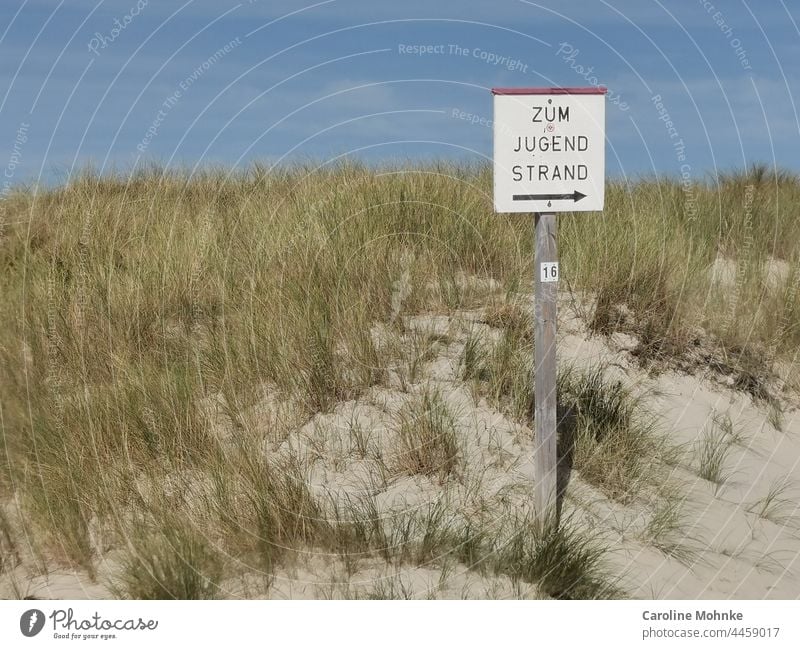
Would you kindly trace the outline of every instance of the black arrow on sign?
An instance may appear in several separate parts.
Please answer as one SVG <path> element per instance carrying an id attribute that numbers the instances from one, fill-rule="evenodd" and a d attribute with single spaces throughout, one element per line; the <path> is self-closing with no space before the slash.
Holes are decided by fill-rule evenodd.
<path id="1" fill-rule="evenodd" d="M 541 200 L 571 200 L 577 202 L 586 196 L 586 195 L 576 190 L 572 193 L 566 194 L 519 194 L 513 195 L 513 200 L 516 201 Z"/>

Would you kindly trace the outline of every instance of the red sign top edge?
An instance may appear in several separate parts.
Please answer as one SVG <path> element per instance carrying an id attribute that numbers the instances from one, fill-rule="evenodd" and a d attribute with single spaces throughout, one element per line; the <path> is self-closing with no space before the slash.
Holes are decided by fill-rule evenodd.
<path id="1" fill-rule="evenodd" d="M 491 90 L 493 95 L 544 95 L 573 94 L 577 95 L 600 94 L 607 94 L 607 87 L 582 87 L 562 88 L 558 87 L 522 88 L 492 88 Z"/>

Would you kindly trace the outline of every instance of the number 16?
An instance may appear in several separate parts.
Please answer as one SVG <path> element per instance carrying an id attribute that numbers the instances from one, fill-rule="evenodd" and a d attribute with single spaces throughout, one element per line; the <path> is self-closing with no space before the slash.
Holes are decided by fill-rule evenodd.
<path id="1" fill-rule="evenodd" d="M 559 266 L 558 262 L 545 262 L 540 264 L 540 282 L 557 282 L 559 278 Z"/>

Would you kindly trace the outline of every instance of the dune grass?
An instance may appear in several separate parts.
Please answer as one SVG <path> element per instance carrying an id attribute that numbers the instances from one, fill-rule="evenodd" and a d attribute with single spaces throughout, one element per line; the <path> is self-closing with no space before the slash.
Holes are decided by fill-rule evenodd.
<path id="1" fill-rule="evenodd" d="M 714 484 L 715 494 L 733 474 L 728 466 L 728 458 L 733 445 L 741 442 L 741 438 L 733 428 L 729 418 L 724 416 L 715 416 L 696 442 L 697 473 L 703 479 Z"/>
<path id="2" fill-rule="evenodd" d="M 266 390 L 296 405 L 295 419 L 303 421 L 386 382 L 388 359 L 371 332 L 376 322 L 402 328 L 402 316 L 483 307 L 481 293 L 464 285 L 463 276 L 496 281 L 508 295 L 530 293 L 532 249 L 530 217 L 494 215 L 491 204 L 491 172 L 488 167 L 445 163 L 376 169 L 349 162 L 330 167 L 301 166 L 271 170 L 257 164 L 244 171 L 207 170 L 195 174 L 147 167 L 127 175 L 80 173 L 58 188 L 18 188 L 0 200 L 0 308 L 5 316 L 0 336 L 0 497 L 16 498 L 42 552 L 54 561 L 92 571 L 101 553 L 90 530 L 105 527 L 112 546 L 132 548 L 128 574 L 124 589 L 130 596 L 213 596 L 212 582 L 192 580 L 191 566 L 220 566 L 211 547 L 263 568 L 331 535 L 329 525 L 299 468 L 276 467 L 263 457 L 263 431 L 249 430 L 248 415 Z M 758 168 L 691 186 L 691 210 L 686 189 L 672 179 L 609 183 L 604 215 L 561 215 L 558 220 L 564 284 L 583 297 L 586 319 L 599 334 L 636 334 L 640 359 L 649 366 L 704 358 L 756 399 L 772 394 L 775 368 L 791 362 L 800 344 L 800 223 L 791 210 L 800 200 L 800 182 L 793 176 Z M 520 419 L 530 413 L 530 334 L 526 318 L 511 306 L 487 310 L 487 324 L 504 330 L 499 344 L 479 354 L 477 341 L 464 361 L 467 374 L 487 383 L 489 394 Z M 577 456 L 580 469 L 616 494 L 635 474 L 636 437 L 624 432 L 624 455 L 614 452 L 620 431 L 632 431 L 623 401 L 606 385 L 596 403 L 583 386 L 570 391 L 581 416 L 592 418 L 592 453 Z M 205 476 L 210 484 L 199 499 L 208 519 L 202 533 L 168 518 L 152 521 L 155 547 L 136 542 L 128 514 L 153 511 L 154 503 L 142 497 L 142 484 L 161 485 L 176 475 Z M 407 469 L 427 473 L 440 465 L 452 472 L 452 437 L 432 448 L 415 442 L 411 425 L 408 436 Z M 228 406 L 234 442 L 222 442 L 200 406 L 204 400 L 218 395 Z M 716 280 L 710 269 L 721 258 L 736 268 L 731 282 Z M 448 428 L 445 417 L 436 415 L 424 431 L 429 441 Z M 3 522 L 3 545 L 16 536 Z M 175 547 L 191 559 L 186 565 L 176 560 Z"/>
<path id="3" fill-rule="evenodd" d="M 661 479 L 660 465 L 674 461 L 675 452 L 656 431 L 655 423 L 637 398 L 620 382 L 606 378 L 606 368 L 599 366 L 581 369 L 571 366 L 561 366 L 557 379 L 558 409 L 558 453 L 562 463 L 579 471 L 582 478 L 603 491 L 614 500 L 629 502 L 636 497 L 641 488 L 660 484 Z M 532 343 L 514 333 L 514 329 L 503 332 L 494 346 L 471 335 L 465 345 L 460 364 L 464 379 L 473 382 L 474 389 L 519 421 L 533 426 L 533 402 Z"/>
<path id="4" fill-rule="evenodd" d="M 578 530 L 573 522 L 561 520 L 558 524 L 551 522 L 543 526 L 523 522 L 519 524 L 508 542 L 494 556 L 496 572 L 538 584 L 544 593 L 555 599 L 606 599 L 621 596 L 621 591 L 603 566 L 604 546 L 587 534 Z"/>
<path id="5" fill-rule="evenodd" d="M 426 389 L 420 397 L 401 413 L 399 425 L 399 436 L 401 448 L 396 452 L 396 466 L 400 472 L 412 475 L 417 474 L 436 476 L 443 480 L 458 469 L 460 450 L 454 417 L 440 393 L 434 389 Z"/>
<path id="6" fill-rule="evenodd" d="M 612 499 L 628 502 L 635 498 L 642 488 L 660 483 L 658 464 L 668 459 L 669 453 L 666 443 L 656 434 L 654 423 L 646 414 L 640 402 L 621 382 L 607 379 L 603 367 L 598 367 L 579 371 L 572 367 L 566 367 L 560 372 L 557 386 L 561 410 L 559 438 L 561 455 L 571 455 L 573 464 L 583 479 L 602 490 Z"/>
<path id="7" fill-rule="evenodd" d="M 674 558 L 691 568 L 700 556 L 699 548 L 702 544 L 689 537 L 687 530 L 690 526 L 687 518 L 685 506 L 685 496 L 680 489 L 674 486 L 668 486 L 659 491 L 648 507 L 646 524 L 641 532 L 640 539 L 658 549 L 666 555 Z"/>
<path id="8" fill-rule="evenodd" d="M 762 519 L 770 521 L 778 525 L 785 526 L 789 525 L 796 526 L 797 522 L 796 516 L 798 507 L 796 497 L 796 487 L 789 478 L 776 479 L 771 485 L 766 495 L 749 506 L 747 510 Z"/>
<path id="9" fill-rule="evenodd" d="M 217 595 L 222 571 L 222 559 L 201 535 L 187 527 L 187 523 L 178 522 L 151 530 L 145 527 L 131 544 L 119 575 L 111 588 L 118 596 L 134 599 L 177 599 L 181 600 L 212 599 Z"/>

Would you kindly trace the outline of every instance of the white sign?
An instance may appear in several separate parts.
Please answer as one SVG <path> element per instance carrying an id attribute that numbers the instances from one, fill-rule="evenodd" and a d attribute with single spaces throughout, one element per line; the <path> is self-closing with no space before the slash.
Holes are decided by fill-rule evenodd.
<path id="1" fill-rule="evenodd" d="M 605 88 L 562 89 L 558 88 L 512 88 L 494 90 L 494 198 L 495 212 L 524 212 L 598 211 L 603 209 L 605 176 Z"/>
<path id="2" fill-rule="evenodd" d="M 559 279 L 559 266 L 558 262 L 544 262 L 540 264 L 540 282 L 557 282 Z"/>

